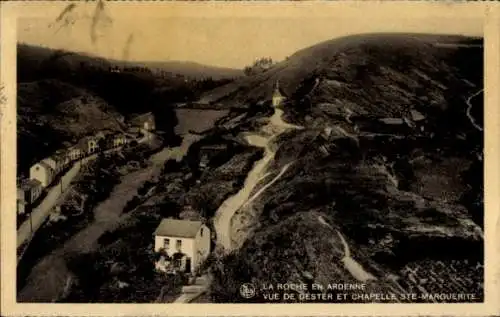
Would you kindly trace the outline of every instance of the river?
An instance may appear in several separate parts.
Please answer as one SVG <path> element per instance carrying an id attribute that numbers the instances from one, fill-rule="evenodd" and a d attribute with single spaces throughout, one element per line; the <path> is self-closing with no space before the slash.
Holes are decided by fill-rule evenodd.
<path id="1" fill-rule="evenodd" d="M 283 113 L 283 109 L 275 108 L 273 115 L 269 118 L 269 122 L 258 131 L 254 133 L 248 133 L 245 138 L 249 145 L 262 148 L 264 149 L 264 154 L 262 158 L 254 164 L 252 170 L 248 173 L 243 186 L 236 194 L 230 197 L 223 202 L 216 212 L 214 219 L 214 225 L 216 233 L 216 240 L 218 246 L 222 247 L 225 252 L 230 252 L 233 248 L 233 244 L 231 239 L 232 219 L 235 214 L 240 208 L 247 207 L 270 186 L 283 175 L 292 163 L 285 164 L 277 175 L 252 196 L 250 196 L 256 187 L 267 175 L 267 169 L 269 165 L 275 157 L 276 151 L 273 147 L 273 140 L 283 133 L 291 129 L 302 129 L 303 127 L 293 125 L 286 122 L 282 119 Z"/>

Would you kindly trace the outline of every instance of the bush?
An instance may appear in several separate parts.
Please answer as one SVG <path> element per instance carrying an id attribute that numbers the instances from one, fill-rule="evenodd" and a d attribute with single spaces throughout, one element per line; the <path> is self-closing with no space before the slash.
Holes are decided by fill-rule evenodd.
<path id="1" fill-rule="evenodd" d="M 141 196 L 142 196 L 146 195 L 149 190 L 155 185 L 154 183 L 150 181 L 146 181 L 138 190 L 138 194 Z"/>
<path id="2" fill-rule="evenodd" d="M 141 198 L 137 196 L 134 196 L 132 199 L 127 202 L 124 208 L 123 212 L 128 212 L 136 208 L 141 202 Z"/>

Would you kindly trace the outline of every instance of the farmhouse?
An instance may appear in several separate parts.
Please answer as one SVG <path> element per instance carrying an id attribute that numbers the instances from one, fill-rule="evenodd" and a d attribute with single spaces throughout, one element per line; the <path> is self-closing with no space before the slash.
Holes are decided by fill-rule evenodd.
<path id="1" fill-rule="evenodd" d="M 200 221 L 180 220 L 167 218 L 161 221 L 154 234 L 155 243 L 154 248 L 155 252 L 160 252 L 162 255 L 155 265 L 158 270 L 168 272 L 176 272 L 180 271 L 188 273 L 193 273 L 208 256 L 210 251 L 210 229 Z"/>
<path id="2" fill-rule="evenodd" d="M 41 183 L 42 187 L 47 187 L 52 181 L 55 175 L 55 172 L 50 165 L 42 161 L 33 165 L 30 169 L 30 179 L 38 180 Z"/>

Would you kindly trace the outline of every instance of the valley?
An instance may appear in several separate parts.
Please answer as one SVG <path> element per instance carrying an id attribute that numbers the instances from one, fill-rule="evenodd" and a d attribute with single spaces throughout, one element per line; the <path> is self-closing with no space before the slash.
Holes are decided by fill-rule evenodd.
<path id="1" fill-rule="evenodd" d="M 140 158 L 143 168 L 123 172 L 107 198 L 88 211 L 95 218 L 53 246 L 29 266 L 17 299 L 24 302 L 103 302 L 123 303 L 174 302 L 182 293 L 183 285 L 198 285 L 190 279 L 199 277 L 207 288 L 194 302 L 231 303 L 266 303 L 265 293 L 258 289 L 253 297 L 242 297 L 240 285 L 364 283 L 368 294 L 418 294 L 421 302 L 437 302 L 441 297 L 420 295 L 446 293 L 474 293 L 474 301 L 481 301 L 483 296 L 484 243 L 483 222 L 483 158 L 482 39 L 457 36 L 410 34 L 369 34 L 330 40 L 299 51 L 263 72 L 198 86 L 167 78 L 106 74 L 107 80 L 124 84 L 113 93 L 95 88 L 99 75 L 80 78 L 85 87 L 109 107 L 104 112 L 113 118 L 141 112 L 141 107 L 154 111 L 158 136 L 163 142 L 153 153 Z M 210 253 L 192 273 L 163 273 L 156 270 L 155 231 L 162 220 L 171 218 L 203 224 L 209 231 Z M 311 302 L 338 302 L 335 290 L 325 290 Z M 400 298 L 358 296 L 355 302 L 399 302 Z M 40 120 L 67 115 L 60 115 L 61 107 L 58 101 L 52 111 L 40 106 L 39 113 L 48 112 Z M 65 120 L 54 121 L 53 131 L 67 131 Z M 20 121 L 23 129 L 30 133 L 37 122 Z M 140 88 L 118 97 L 116 91 L 135 85 Z M 34 98 L 24 104 L 24 113 L 32 113 Z M 133 104 L 146 96 L 147 106 Z M 86 111 L 79 103 L 74 112 Z M 61 76 L 75 86 L 78 81 Z M 41 92 L 30 86 L 34 96 Z M 69 130 L 78 135 L 77 128 Z"/>

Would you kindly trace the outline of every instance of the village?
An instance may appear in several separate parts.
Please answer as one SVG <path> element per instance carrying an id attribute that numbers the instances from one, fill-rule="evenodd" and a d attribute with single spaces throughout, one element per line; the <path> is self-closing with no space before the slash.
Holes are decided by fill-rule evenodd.
<path id="1" fill-rule="evenodd" d="M 58 150 L 52 155 L 41 160 L 32 165 L 29 170 L 29 177 L 18 179 L 17 190 L 17 207 L 18 229 L 29 221 L 31 221 L 31 214 L 34 209 L 41 205 L 44 200 L 52 198 L 47 196 L 48 191 L 59 183 L 61 183 L 61 187 L 60 194 L 63 190 L 61 178 L 64 175 L 76 165 L 95 156 L 100 153 L 107 153 L 119 150 L 126 146 L 133 146 L 136 144 L 146 142 L 151 140 L 155 126 L 155 121 L 153 113 L 146 113 L 133 117 L 128 123 L 128 128 L 122 132 L 100 131 L 92 135 L 88 135 L 84 137 L 76 144 L 70 145 L 66 143 L 66 148 Z M 32 227 L 30 231 L 35 231 Z"/>

